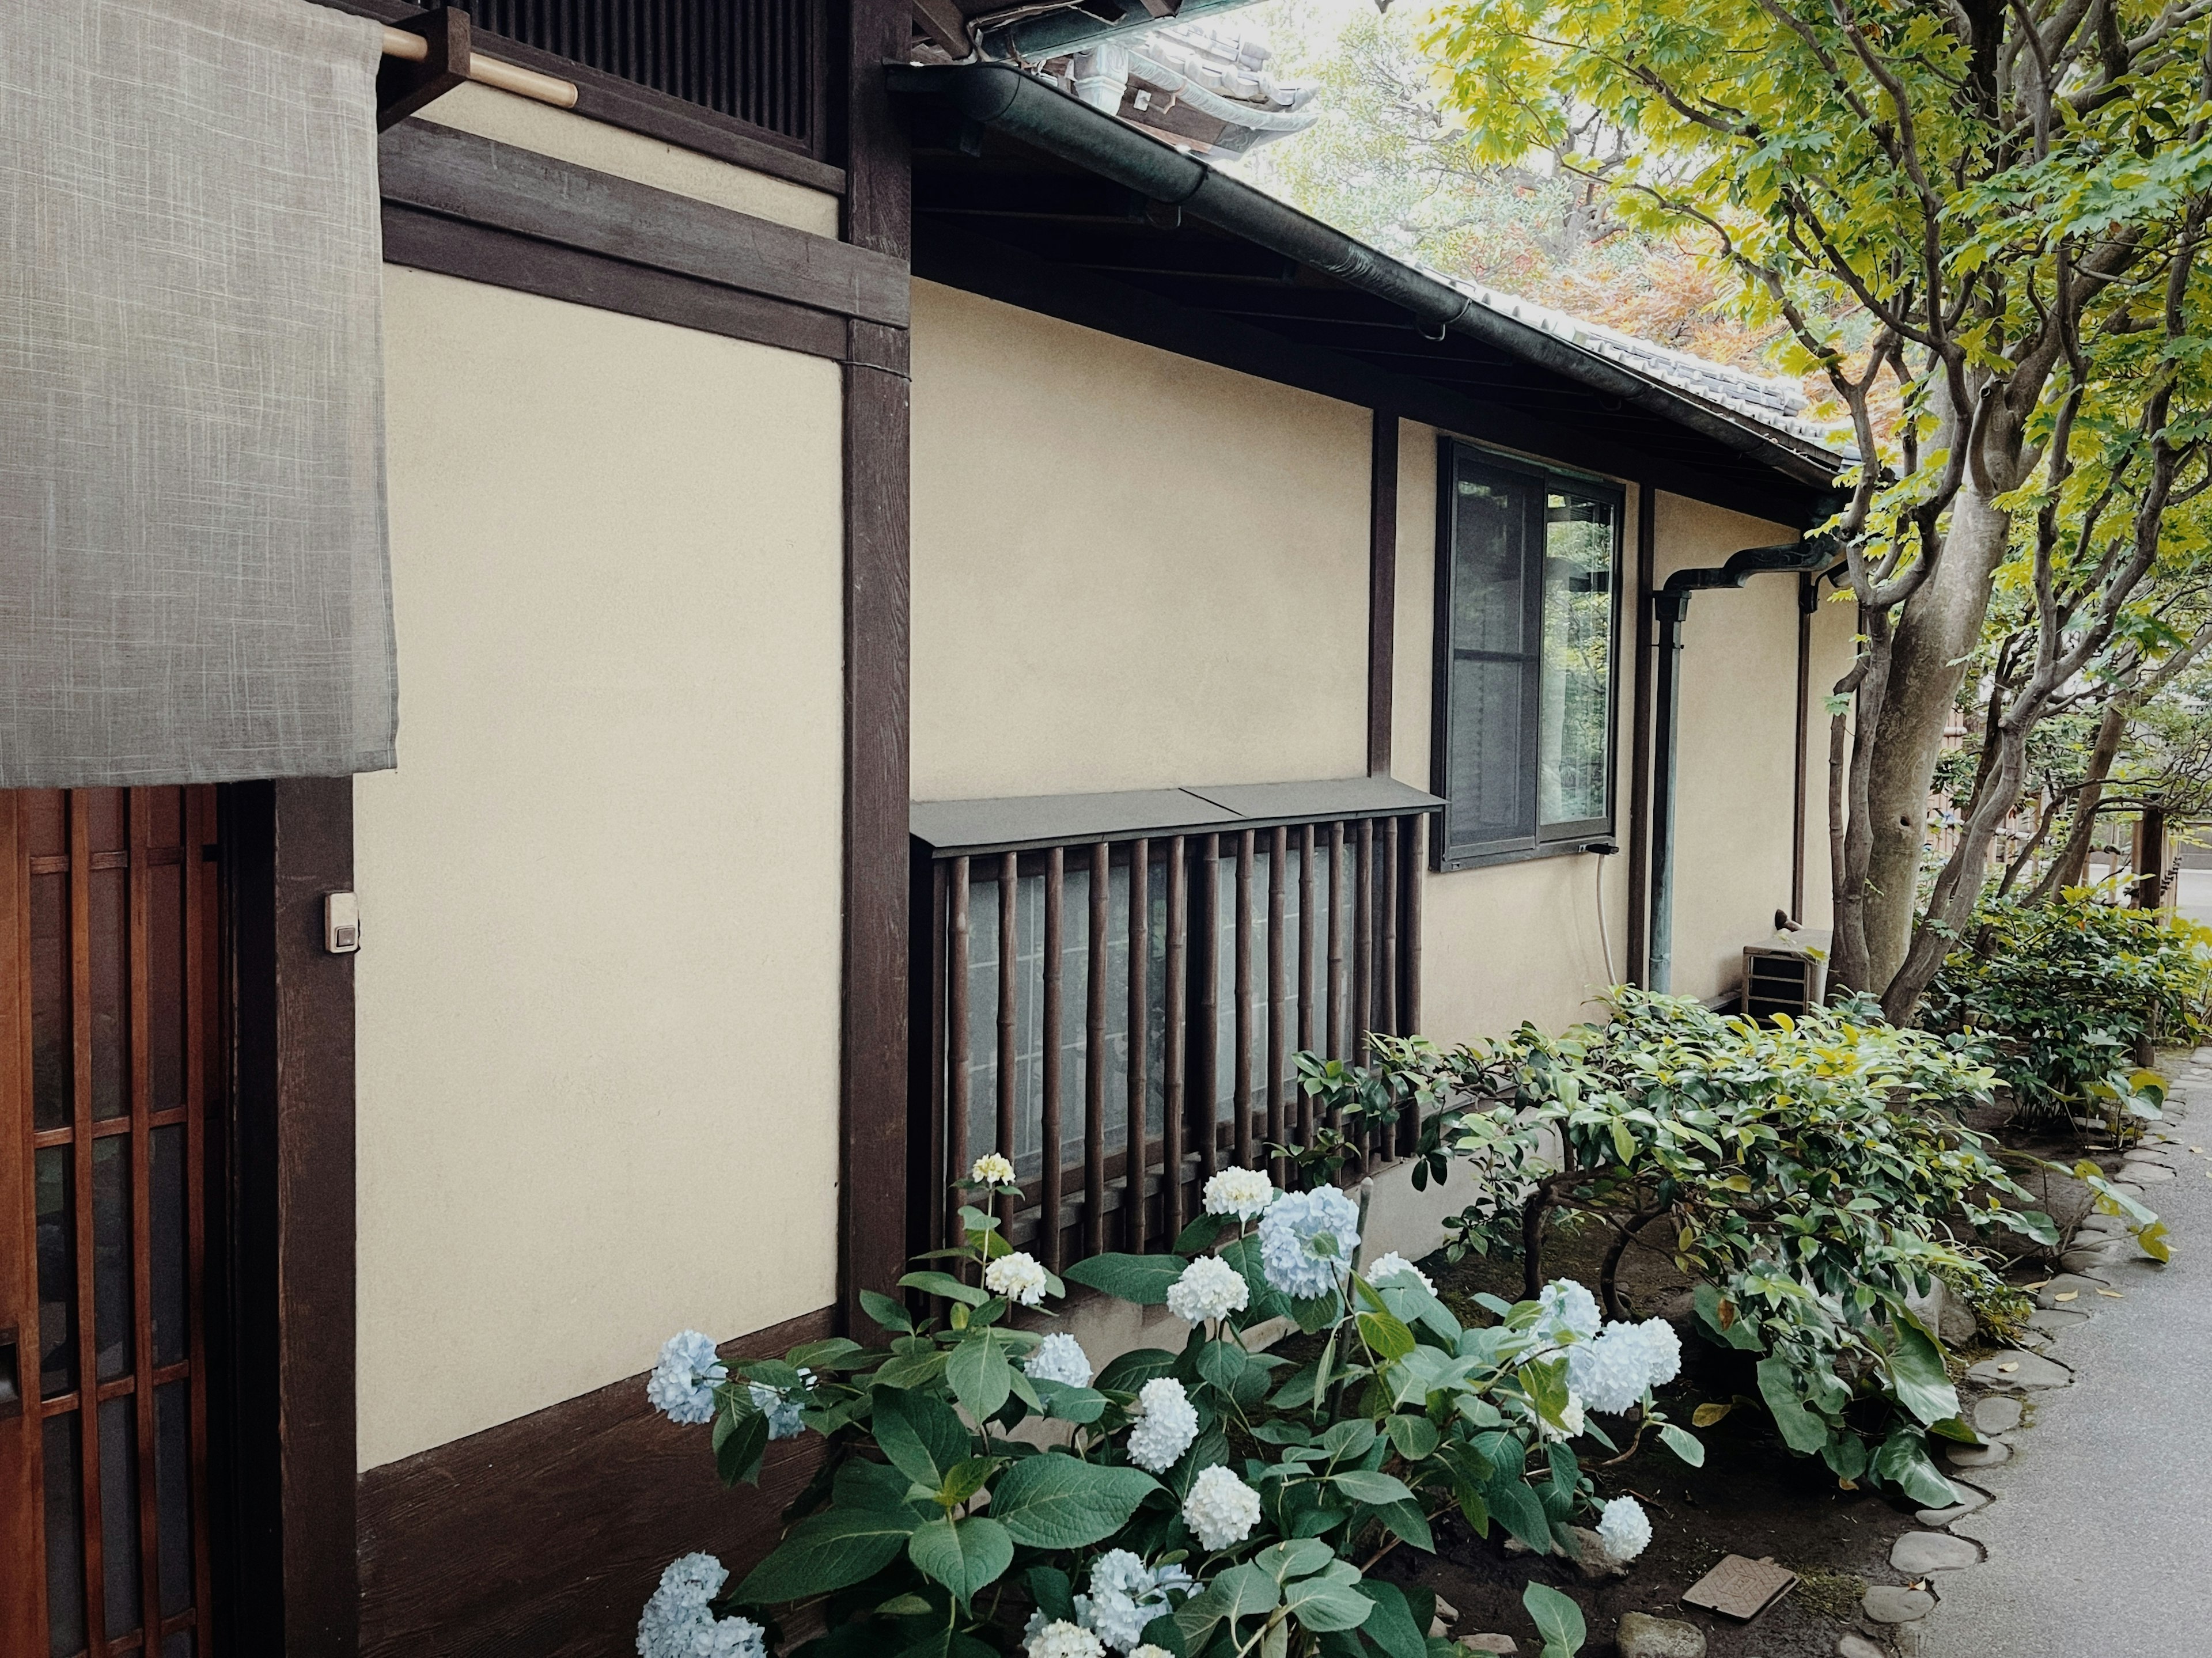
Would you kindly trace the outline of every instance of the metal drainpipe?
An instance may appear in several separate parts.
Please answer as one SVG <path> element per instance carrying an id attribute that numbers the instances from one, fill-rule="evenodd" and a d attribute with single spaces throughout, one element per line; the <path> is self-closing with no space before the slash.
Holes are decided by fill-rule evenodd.
<path id="1" fill-rule="evenodd" d="M 1804 572 L 1820 569 L 1835 556 L 1832 539 L 1825 537 L 1774 546 L 1746 549 L 1733 555 L 1723 566 L 1676 571 L 1652 597 L 1656 668 L 1651 819 L 1648 988 L 1664 994 L 1670 991 L 1672 902 L 1681 624 L 1686 616 L 1691 595 L 1696 591 L 1742 587 L 1753 574 L 1771 572 Z"/>

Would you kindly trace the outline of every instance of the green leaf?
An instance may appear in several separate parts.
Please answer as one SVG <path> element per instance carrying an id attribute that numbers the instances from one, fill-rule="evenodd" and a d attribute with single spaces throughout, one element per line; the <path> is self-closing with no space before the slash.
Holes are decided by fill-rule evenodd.
<path id="1" fill-rule="evenodd" d="M 1505 1526 L 1509 1533 L 1540 1553 L 1547 1552 L 1553 1542 L 1550 1521 L 1536 1493 L 1516 1471 L 1499 1468 L 1483 1493 L 1490 1514 Z"/>
<path id="2" fill-rule="evenodd" d="M 741 1483 L 756 1484 L 768 1440 L 769 1424 L 765 1415 L 753 1409 L 739 1413 L 726 1405 L 717 1414 L 713 1431 L 713 1446 L 718 1474 L 726 1487 Z"/>
<path id="3" fill-rule="evenodd" d="M 1897 1401 L 1924 1425 L 1953 1418 L 1960 1414 L 1960 1401 L 1946 1370 L 1942 1350 L 1935 1337 L 1912 1315 L 1899 1310 L 1894 1319 L 1898 1345 L 1886 1355 L 1886 1366 Z"/>
<path id="4" fill-rule="evenodd" d="M 1249 1562 L 1280 1583 L 1322 1570 L 1336 1558 L 1333 1550 L 1326 1544 L 1315 1540 L 1300 1540 L 1270 1546 L 1258 1552 Z"/>
<path id="5" fill-rule="evenodd" d="M 773 1604 L 808 1598 L 866 1581 L 896 1557 L 921 1523 L 915 1512 L 835 1508 L 804 1521 L 744 1580 L 735 1598 L 748 1604 Z"/>
<path id="6" fill-rule="evenodd" d="M 1533 1581 L 1524 1587 L 1522 1603 L 1546 1643 L 1541 1658 L 1574 1658 L 1588 1638 L 1585 1620 L 1578 1606 L 1571 1598 L 1548 1586 Z"/>
<path id="7" fill-rule="evenodd" d="M 1098 1420 L 1108 1403 L 1103 1394 L 1095 1389 L 1042 1379 L 1029 1379 L 1043 1408 L 1043 1413 L 1053 1418 L 1084 1425 Z"/>
<path id="8" fill-rule="evenodd" d="M 1158 1482 L 1139 1469 L 1094 1465 L 1056 1450 L 1021 1460 L 1000 1476 L 993 1490 L 990 1513 L 1006 1527 L 1014 1541 L 1027 1546 L 1056 1549 L 1082 1547 L 1106 1538 L 1127 1521 L 1148 1495 L 1160 1489 Z"/>
<path id="9" fill-rule="evenodd" d="M 1763 1359 L 1755 1369 L 1759 1390 L 1788 1447 L 1794 1451 L 1809 1455 L 1820 1449 L 1828 1437 L 1826 1424 L 1808 1410 L 1798 1391 L 1797 1381 L 1788 1362 L 1778 1356 Z"/>
<path id="10" fill-rule="evenodd" d="M 949 1510 L 966 1502 L 982 1488 L 997 1465 L 993 1458 L 977 1457 L 958 1463 L 946 1471 L 936 1498 L 939 1506 Z"/>
<path id="11" fill-rule="evenodd" d="M 1188 1223 L 1170 1246 L 1172 1253 L 1188 1260 L 1211 1248 L 1229 1224 L 1228 1218 L 1202 1212 Z"/>
<path id="12" fill-rule="evenodd" d="M 1178 1355 L 1158 1348 L 1139 1348 L 1126 1352 L 1111 1360 L 1094 1379 L 1092 1387 L 1103 1392 L 1135 1393 L 1148 1381 L 1170 1375 L 1176 1365 Z"/>
<path id="13" fill-rule="evenodd" d="M 1000 1658 L 996 1649 L 960 1630 L 947 1626 L 933 1629 L 917 1642 L 899 1650 L 895 1658 Z"/>
<path id="14" fill-rule="evenodd" d="M 987 1327 L 971 1330 L 951 1351 L 946 1364 L 946 1378 L 957 1398 L 979 1424 L 995 1415 L 1005 1404 L 1012 1388 L 1011 1356 L 1018 1348 L 1018 1339 L 1012 1333 L 995 1327 Z"/>
<path id="15" fill-rule="evenodd" d="M 979 1307 L 991 1297 L 982 1289 L 967 1284 L 945 1272 L 933 1271 L 908 1272 L 898 1280 L 902 1286 L 914 1288 L 972 1307 Z"/>
<path id="16" fill-rule="evenodd" d="M 1900 1428 L 1892 1434 L 1875 1457 L 1871 1471 L 1878 1477 L 1892 1481 L 1908 1497 L 1923 1507 L 1939 1508 L 1950 1506 L 1959 1500 L 1957 1491 L 1937 1469 L 1927 1454 L 1923 1436 L 1910 1428 Z"/>
<path id="17" fill-rule="evenodd" d="M 950 1590 L 964 1607 L 981 1588 L 1000 1577 L 1012 1563 L 1013 1542 L 1004 1525 L 990 1518 L 974 1517 L 956 1521 L 948 1515 L 916 1528 L 908 1545 L 908 1553 L 916 1567 Z"/>
<path id="18" fill-rule="evenodd" d="M 1414 1621 L 1403 1594 L 1395 1583 L 1364 1578 L 1355 1586 L 1358 1592 L 1373 1608 L 1361 1628 L 1365 1637 L 1391 1658 L 1426 1658 L 1425 1633 Z"/>
<path id="19" fill-rule="evenodd" d="M 1076 1615 L 1072 1599 L 1072 1582 L 1066 1572 L 1054 1567 L 1039 1565 L 1030 1568 L 1025 1575 L 1033 1602 L 1049 1621 L 1074 1621 Z"/>
<path id="20" fill-rule="evenodd" d="M 1425 1552 L 1435 1553 L 1434 1538 L 1428 1520 L 1415 1501 L 1402 1501 L 1375 1505 L 1372 1510 L 1376 1519 L 1387 1528 L 1407 1542 Z"/>
<path id="21" fill-rule="evenodd" d="M 1226 1619 L 1233 1626 L 1237 1619 L 1271 1612 L 1281 1603 L 1279 1585 L 1273 1576 L 1251 1564 L 1233 1566 L 1218 1574 L 1208 1586 L 1178 1608 L 1175 1619 L 1191 1648 L 1200 1648 L 1214 1625 Z"/>
<path id="22" fill-rule="evenodd" d="M 1248 1359 L 1244 1350 L 1235 1342 L 1218 1339 L 1205 1343 L 1197 1352 L 1196 1365 L 1198 1374 L 1206 1382 L 1233 1398 L 1238 1383 L 1245 1373 Z"/>
<path id="23" fill-rule="evenodd" d="M 896 1299 L 874 1291 L 863 1290 L 860 1297 L 862 1309 L 873 1321 L 884 1329 L 909 1333 L 914 1327 L 912 1320 L 903 1305 Z"/>
<path id="24" fill-rule="evenodd" d="M 1332 1482 L 1347 1497 L 1358 1503 L 1377 1504 L 1410 1500 L 1413 1494 L 1401 1480 L 1389 1474 L 1352 1468 L 1332 1476 Z"/>
<path id="25" fill-rule="evenodd" d="M 1335 1561 L 1320 1573 L 1288 1583 L 1283 1590 L 1283 1606 L 1287 1614 L 1304 1628 L 1316 1632 L 1352 1629 L 1370 1625 L 1376 1611 L 1375 1604 L 1361 1593 L 1358 1569 L 1349 1562 Z"/>
<path id="26" fill-rule="evenodd" d="M 1662 1424 L 1657 1433 L 1662 1443 L 1686 1465 L 1695 1467 L 1703 1466 L 1705 1459 L 1705 1449 L 1701 1442 L 1692 1434 L 1672 1424 Z"/>
<path id="27" fill-rule="evenodd" d="M 1411 1330 L 1392 1314 L 1363 1312 L 1358 1315 L 1358 1326 L 1363 1339 L 1378 1359 L 1386 1362 L 1401 1357 L 1411 1352 L 1418 1344 Z"/>
<path id="28" fill-rule="evenodd" d="M 878 1387 L 907 1391 L 931 1385 L 944 1375 L 947 1356 L 944 1350 L 933 1347 L 927 1351 L 894 1355 L 874 1371 L 869 1380 Z"/>
<path id="29" fill-rule="evenodd" d="M 914 1485 L 936 1490 L 951 1468 L 970 1459 L 975 1446 L 971 1435 L 949 1405 L 932 1394 L 878 1388 L 875 1395 L 872 1420 L 877 1442 L 890 1463 Z"/>
<path id="30" fill-rule="evenodd" d="M 1401 1414 L 1386 1418 L 1384 1428 L 1395 1450 L 1408 1461 L 1417 1461 L 1426 1458 L 1437 1449 L 1441 1441 L 1441 1433 L 1426 1417 Z"/>
<path id="31" fill-rule="evenodd" d="M 1107 1254 L 1090 1257 L 1069 1268 L 1066 1275 L 1070 1279 L 1139 1305 L 1164 1305 L 1169 1290 L 1189 1264 L 1180 1256 Z"/>

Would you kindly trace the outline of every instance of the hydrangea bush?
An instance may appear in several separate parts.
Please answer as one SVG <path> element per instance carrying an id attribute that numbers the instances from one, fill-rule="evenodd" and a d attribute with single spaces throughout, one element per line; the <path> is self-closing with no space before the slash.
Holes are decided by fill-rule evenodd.
<path id="1" fill-rule="evenodd" d="M 1961 1113 L 1990 1102 L 1996 1078 L 1973 1040 L 1890 1028 L 1871 1005 L 1849 1002 L 1768 1026 L 1715 1014 L 1697 1002 L 1622 988 L 1613 993 L 1613 1017 L 1551 1037 L 1527 1025 L 1508 1038 L 1445 1050 L 1417 1038 L 1374 1037 L 1379 1060 L 1354 1086 L 1313 1066 L 1306 1078 L 1326 1107 L 1373 1099 L 1391 1116 L 1418 1102 L 1425 1119 L 1417 1186 L 1471 1166 L 1479 1197 L 1456 1220 L 1457 1249 L 1519 1249 L 1533 1291 L 1556 1224 L 1601 1228 L 1607 1236 L 1598 1300 L 1620 1315 L 1619 1267 L 1632 1247 L 1656 1250 L 1692 1282 L 1699 1323 L 1711 1340 L 1755 1357 L 1758 1392 L 1792 1451 L 1821 1456 L 1840 1479 L 1893 1486 L 1927 1507 L 1954 1498 L 1927 1450 L 1927 1434 L 1978 1443 L 1960 1416 L 1939 1339 L 1912 1309 L 1936 1277 L 1999 1288 L 1990 1258 L 2005 1242 L 2054 1243 L 2057 1232 Z M 1633 1332 L 1615 1325 L 1577 1357 L 1576 1385 L 1593 1406 L 1621 1398 L 1637 1373 Z M 2114 1206 L 2154 1254 L 2165 1248 L 2154 1214 Z M 1625 1377 L 1616 1380 L 1608 1350 L 1619 1344 Z"/>
<path id="2" fill-rule="evenodd" d="M 1439 1301 L 1418 1268 L 1393 1254 L 1360 1271 L 1362 1208 L 1340 1191 L 1276 1192 L 1264 1172 L 1231 1169 L 1208 1181 L 1205 1212 L 1162 1254 L 1102 1254 L 1070 1268 L 1068 1277 L 1139 1306 L 1167 1308 L 1188 1331 L 1181 1349 L 1141 1348 L 1097 1367 L 1069 1333 L 1013 1327 L 1012 1311 L 1066 1293 L 1057 1277 L 1010 1244 L 981 1207 L 960 1209 L 966 1242 L 902 1279 L 917 1305 L 870 1292 L 863 1303 L 890 1339 L 883 1348 L 841 1339 L 807 1344 L 778 1360 L 721 1362 L 693 1332 L 671 1339 L 647 1395 L 676 1422 L 704 1424 L 725 1482 L 755 1483 L 766 1443 L 795 1430 L 823 1436 L 824 1456 L 777 1547 L 735 1586 L 702 1554 L 673 1563 L 639 1625 L 641 1658 L 798 1657 L 1245 1658 L 1429 1658 L 1432 1595 L 1370 1574 L 1395 1548 L 1432 1549 L 1432 1521 L 1453 1510 L 1481 1535 L 1497 1527 L 1537 1550 L 1599 1548 L 1624 1563 L 1649 1545 L 1651 1523 L 1632 1496 L 1601 1497 L 1591 1465 L 1620 1448 L 1595 1418 L 1629 1416 L 1693 1465 L 1704 1451 L 1651 1398 L 1679 1368 L 1680 1345 L 1664 1322 L 1605 1324 L 1587 1290 L 1563 1281 L 1519 1303 L 1479 1297 L 1488 1324 L 1466 1324 Z M 1295 1326 L 1316 1340 L 1301 1363 L 1265 1350 L 1265 1335 Z M 1005 1193 L 1012 1172 L 996 1158 L 979 1161 L 969 1189 Z M 1573 1611 L 1547 1589 L 1530 1610 L 1548 1630 Z"/>

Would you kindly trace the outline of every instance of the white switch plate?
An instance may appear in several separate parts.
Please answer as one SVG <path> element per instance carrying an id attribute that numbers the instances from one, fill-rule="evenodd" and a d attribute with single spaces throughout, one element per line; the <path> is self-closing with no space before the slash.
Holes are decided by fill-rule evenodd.
<path id="1" fill-rule="evenodd" d="M 360 916 L 357 896 L 350 891 L 329 893 L 325 897 L 325 936 L 326 951 L 335 955 L 356 953 L 360 946 Z"/>

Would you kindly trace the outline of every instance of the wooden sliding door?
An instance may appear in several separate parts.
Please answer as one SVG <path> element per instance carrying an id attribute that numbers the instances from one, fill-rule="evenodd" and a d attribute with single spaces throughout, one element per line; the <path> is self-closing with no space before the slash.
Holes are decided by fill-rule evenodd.
<path id="1" fill-rule="evenodd" d="M 219 1014 L 215 792 L 211 787 L 0 793 L 0 1658 L 71 1658 L 133 1652 L 151 1658 L 204 1658 L 216 1649 L 209 1619 L 205 1162 L 225 1073 Z"/>

